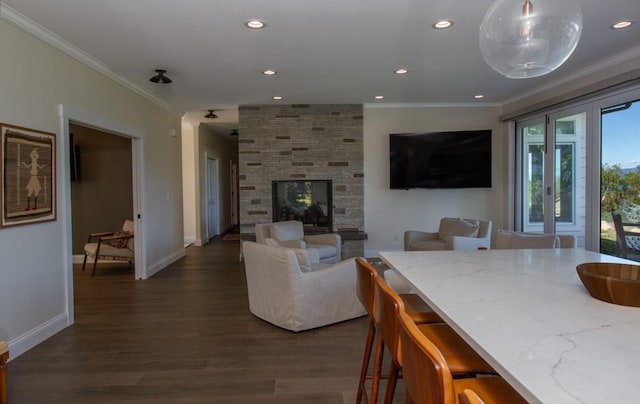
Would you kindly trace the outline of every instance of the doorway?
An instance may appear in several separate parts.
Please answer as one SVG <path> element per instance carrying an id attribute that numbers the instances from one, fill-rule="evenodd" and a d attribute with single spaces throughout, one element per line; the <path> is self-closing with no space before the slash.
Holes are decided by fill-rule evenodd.
<path id="1" fill-rule="evenodd" d="M 71 157 L 70 130 L 70 124 L 74 124 L 129 138 L 131 143 L 131 166 L 133 213 L 135 240 L 135 279 L 147 279 L 145 243 L 145 233 L 142 220 L 143 214 L 141 207 L 144 206 L 144 195 L 142 191 L 142 185 L 145 179 L 143 173 L 143 131 L 104 117 L 98 114 L 62 104 L 59 107 L 62 161 L 69 162 Z M 70 164 L 61 164 L 61 172 L 60 189 L 63 194 L 63 202 L 61 206 L 61 218 L 64 222 L 65 229 L 63 235 L 65 242 L 67 275 L 66 280 L 68 319 L 68 324 L 74 324 L 73 247 L 73 241 L 71 191 L 71 169 Z"/>
<path id="2" fill-rule="evenodd" d="M 76 264 L 84 257 L 84 246 L 87 241 L 87 236 L 92 233 L 120 230 L 125 220 L 133 220 L 132 146 L 131 138 L 109 133 L 71 122 L 69 128 L 71 179 L 72 252 Z M 87 264 L 91 270 L 92 262 Z"/>

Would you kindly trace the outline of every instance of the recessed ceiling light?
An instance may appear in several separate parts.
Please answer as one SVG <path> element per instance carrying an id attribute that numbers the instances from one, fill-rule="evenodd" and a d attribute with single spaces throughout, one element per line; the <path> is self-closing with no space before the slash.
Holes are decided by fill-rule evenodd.
<path id="1" fill-rule="evenodd" d="M 276 71 L 271 69 L 266 69 L 268 70 L 264 70 L 263 73 L 265 75 L 276 75 L 277 73 Z"/>
<path id="2" fill-rule="evenodd" d="M 396 70 L 395 73 L 399 75 L 407 74 L 409 71 L 408 69 L 404 68 L 400 68 Z"/>
<path id="3" fill-rule="evenodd" d="M 374 99 L 379 100 L 385 99 L 384 98 L 384 96 L 382 95 L 378 95 L 374 97 Z"/>
<path id="4" fill-rule="evenodd" d="M 450 28 L 453 24 L 453 22 L 449 20 L 438 20 L 440 21 L 436 21 L 432 26 L 436 29 L 443 29 Z"/>
<path id="5" fill-rule="evenodd" d="M 266 23 L 264 21 L 257 19 L 250 19 L 244 23 L 244 25 L 251 29 L 262 29 L 262 28 L 266 27 Z"/>
<path id="6" fill-rule="evenodd" d="M 272 96 L 273 100 L 281 100 L 284 98 L 281 96 L 273 96 L 273 98 Z"/>
<path id="7" fill-rule="evenodd" d="M 620 21 L 610 26 L 611 29 L 621 29 L 626 28 L 634 24 L 634 21 L 624 20 L 626 21 Z"/>
<path id="8" fill-rule="evenodd" d="M 477 99 L 483 99 L 484 97 L 484 95 L 482 94 L 481 94 L 474 95 L 474 98 Z"/>

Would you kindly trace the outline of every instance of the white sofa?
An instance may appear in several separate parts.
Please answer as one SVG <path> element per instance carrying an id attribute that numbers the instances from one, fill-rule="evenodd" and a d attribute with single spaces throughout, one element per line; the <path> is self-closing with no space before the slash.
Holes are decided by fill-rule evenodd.
<path id="1" fill-rule="evenodd" d="M 279 327 L 296 332 L 311 329 L 359 317 L 366 313 L 357 296 L 357 278 L 354 258 L 332 265 L 328 265 L 318 269 L 305 268 L 300 265 L 294 249 L 245 241 L 243 247 L 250 310 L 252 314 Z M 298 254 L 305 254 L 305 250 L 298 250 Z"/>
<path id="2" fill-rule="evenodd" d="M 266 245 L 266 241 L 269 237 L 283 247 L 307 249 L 314 249 L 318 251 L 319 259 L 319 263 L 335 263 L 341 261 L 341 239 L 340 235 L 333 233 L 326 233 L 310 235 L 305 235 L 302 222 L 298 221 L 280 221 L 282 222 L 264 223 L 255 225 L 256 242 Z"/>
<path id="3" fill-rule="evenodd" d="M 428 232 L 412 230 L 405 231 L 404 236 L 404 251 L 453 250 L 475 250 L 481 248 L 490 248 L 491 242 L 492 222 L 487 220 L 482 220 L 445 217 L 441 219 L 438 232 Z"/>

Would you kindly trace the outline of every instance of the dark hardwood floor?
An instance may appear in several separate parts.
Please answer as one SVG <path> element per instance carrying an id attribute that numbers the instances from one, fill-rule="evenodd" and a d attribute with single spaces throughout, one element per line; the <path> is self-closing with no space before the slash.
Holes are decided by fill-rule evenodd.
<path id="1" fill-rule="evenodd" d="M 354 403 L 367 325 L 366 317 L 310 331 L 295 333 L 280 329 L 249 314 L 243 263 L 238 262 L 239 242 L 218 240 L 203 247 L 188 247 L 187 256 L 148 280 L 134 281 L 132 271 L 125 263 L 99 267 L 93 279 L 90 270 L 83 272 L 75 267 L 75 324 L 9 363 L 8 368 L 8 403 L 104 403 L 121 402 L 154 403 Z M 402 402 L 403 385 L 399 382 L 396 402 Z"/>

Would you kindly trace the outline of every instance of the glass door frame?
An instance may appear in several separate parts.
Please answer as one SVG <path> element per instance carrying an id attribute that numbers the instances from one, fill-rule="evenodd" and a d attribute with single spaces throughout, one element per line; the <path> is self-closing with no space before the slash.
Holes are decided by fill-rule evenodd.
<path id="1" fill-rule="evenodd" d="M 584 113 L 585 117 L 584 121 L 586 133 L 584 138 L 586 151 L 584 159 L 588 160 L 590 155 L 588 143 L 591 137 L 589 128 L 591 120 L 591 106 L 580 104 L 568 108 L 560 109 L 544 114 L 516 121 L 516 165 L 516 178 L 515 209 L 514 213 L 515 229 L 519 231 L 529 231 L 549 233 L 556 233 L 557 227 L 555 211 L 556 205 L 556 168 L 556 145 L 572 144 L 572 154 L 574 158 L 574 166 L 572 172 L 574 190 L 578 183 L 575 179 L 577 165 L 582 163 L 588 167 L 588 162 L 577 161 L 578 147 L 582 147 L 578 141 L 569 142 L 556 133 L 556 122 L 568 117 Z M 525 204 L 529 196 L 523 176 L 525 174 L 524 147 L 530 143 L 525 142 L 522 129 L 537 125 L 543 125 L 544 131 L 542 138 L 543 144 L 543 221 L 540 228 L 531 229 L 531 224 L 526 222 L 526 211 Z M 578 193 L 574 191 L 573 203 L 573 216 L 572 223 L 566 225 L 575 227 L 579 220 L 577 215 L 582 214 L 574 209 L 578 206 L 575 200 Z M 586 179 L 583 186 L 588 188 L 588 179 Z M 586 236 L 586 223 L 583 223 L 584 232 Z M 585 200 L 585 210 L 588 208 Z M 585 176 L 589 176 L 588 171 Z"/>
<path id="2" fill-rule="evenodd" d="M 634 85 L 618 92 L 599 97 L 593 100 L 591 104 L 593 109 L 592 118 L 593 138 L 597 141 L 593 142 L 589 151 L 591 160 L 599 163 L 587 167 L 590 175 L 591 179 L 588 178 L 589 184 L 593 184 L 592 190 L 587 196 L 587 202 L 591 204 L 591 209 L 587 205 L 587 224 L 591 227 L 592 231 L 587 233 L 587 238 L 585 244 L 585 248 L 592 251 L 599 251 L 600 247 L 600 242 L 601 220 L 600 214 L 601 182 L 601 173 L 602 161 L 601 157 L 602 127 L 602 119 L 601 110 L 616 105 L 640 99 L 640 85 Z"/>
<path id="3" fill-rule="evenodd" d="M 513 223 L 512 229 L 522 230 L 523 201 L 522 182 L 522 173 L 520 128 L 540 122 L 546 122 L 545 139 L 549 141 L 547 134 L 555 134 L 554 119 L 582 112 L 586 112 L 585 167 L 585 209 L 584 230 L 585 234 L 584 245 L 585 249 L 598 252 L 600 248 L 600 185 L 601 157 L 601 109 L 626 102 L 640 99 L 640 82 L 634 84 L 603 91 L 599 94 L 581 99 L 556 109 L 550 108 L 513 120 L 509 131 L 510 135 L 509 148 L 513 154 L 509 160 L 512 165 L 511 175 L 515 175 L 510 182 L 513 187 L 511 197 L 513 208 L 509 215 Z M 552 231 L 554 227 L 555 216 L 545 215 L 545 231 Z M 552 207 L 553 201 L 553 195 L 546 195 L 545 202 Z M 554 178 L 545 178 L 545 188 L 549 182 Z M 547 143 L 546 147 L 556 147 Z M 553 171 L 547 175 L 553 177 Z"/>

